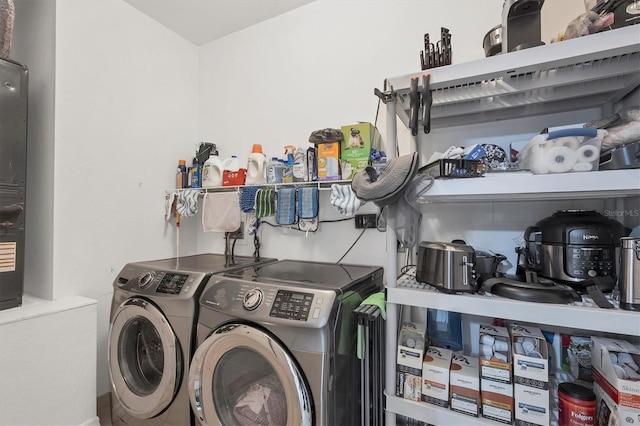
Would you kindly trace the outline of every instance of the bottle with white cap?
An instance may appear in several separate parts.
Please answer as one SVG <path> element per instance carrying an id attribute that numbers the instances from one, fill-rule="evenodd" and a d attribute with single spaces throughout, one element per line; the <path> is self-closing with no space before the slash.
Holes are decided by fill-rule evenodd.
<path id="1" fill-rule="evenodd" d="M 202 188 L 208 188 L 221 187 L 223 182 L 223 163 L 218 154 L 217 150 L 213 150 L 210 154 L 209 158 L 207 159 L 202 167 Z"/>
<path id="2" fill-rule="evenodd" d="M 248 157 L 247 170 L 245 184 L 248 185 L 262 184 L 266 183 L 266 165 L 267 161 L 266 157 L 262 151 L 262 147 L 261 144 L 254 144 L 251 153 Z"/>

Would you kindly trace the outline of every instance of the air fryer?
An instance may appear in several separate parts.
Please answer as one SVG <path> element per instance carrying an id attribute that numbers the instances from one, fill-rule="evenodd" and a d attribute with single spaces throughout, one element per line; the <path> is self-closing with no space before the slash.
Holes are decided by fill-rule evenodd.
<path id="1" fill-rule="evenodd" d="M 540 276 L 581 289 L 586 282 L 595 280 L 602 291 L 611 291 L 615 285 L 616 271 L 616 254 L 620 246 L 620 238 L 629 234 L 631 230 L 614 220 L 606 217 L 595 211 L 583 210 L 561 210 L 527 228 L 524 237 L 526 246 L 522 253 L 526 259 L 519 265 L 519 275 L 528 269 L 536 271 Z"/>

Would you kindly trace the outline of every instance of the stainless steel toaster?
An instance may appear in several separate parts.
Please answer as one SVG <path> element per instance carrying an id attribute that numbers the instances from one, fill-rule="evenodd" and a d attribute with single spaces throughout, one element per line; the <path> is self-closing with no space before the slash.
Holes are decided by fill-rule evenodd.
<path id="1" fill-rule="evenodd" d="M 475 251 L 473 247 L 462 243 L 422 242 L 419 245 L 416 273 L 416 281 L 431 285 L 441 291 L 449 293 L 460 292 L 477 292 L 477 279 L 475 267 Z"/>

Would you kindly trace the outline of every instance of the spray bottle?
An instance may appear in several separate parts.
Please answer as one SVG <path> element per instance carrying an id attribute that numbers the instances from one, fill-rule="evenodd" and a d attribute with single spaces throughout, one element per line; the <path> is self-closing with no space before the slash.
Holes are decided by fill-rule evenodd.
<path id="1" fill-rule="evenodd" d="M 286 159 L 285 166 L 283 172 L 283 183 L 293 183 L 293 172 L 294 160 L 295 146 L 291 145 L 286 145 L 285 150 Z"/>

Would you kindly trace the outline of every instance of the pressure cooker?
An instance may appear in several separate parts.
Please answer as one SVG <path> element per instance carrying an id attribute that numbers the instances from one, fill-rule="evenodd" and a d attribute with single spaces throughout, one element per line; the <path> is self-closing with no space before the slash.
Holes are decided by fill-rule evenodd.
<path id="1" fill-rule="evenodd" d="M 601 289 L 609 292 L 615 286 L 616 268 L 616 258 L 619 254 L 620 238 L 627 236 L 632 231 L 620 223 L 593 210 L 561 210 L 527 228 L 524 237 L 526 246 L 524 250 L 527 265 L 536 271 L 540 276 L 571 285 L 576 284 L 598 277 L 610 277 L 611 287 Z"/>

